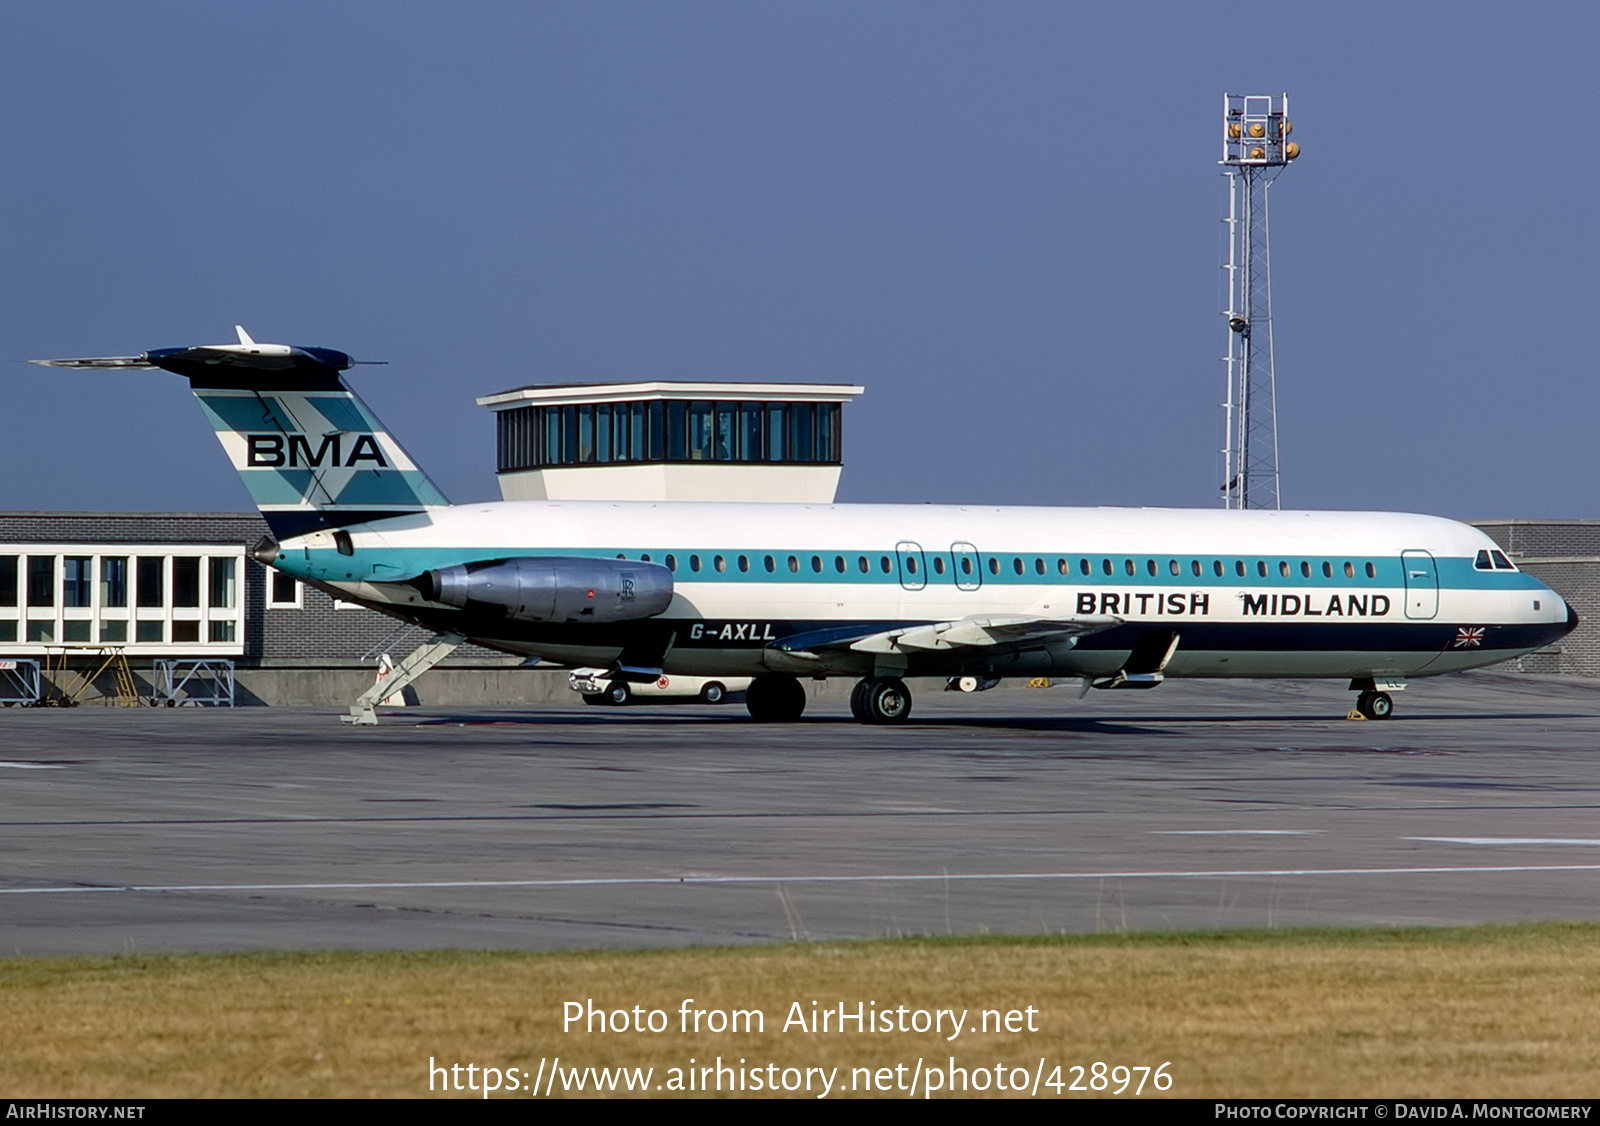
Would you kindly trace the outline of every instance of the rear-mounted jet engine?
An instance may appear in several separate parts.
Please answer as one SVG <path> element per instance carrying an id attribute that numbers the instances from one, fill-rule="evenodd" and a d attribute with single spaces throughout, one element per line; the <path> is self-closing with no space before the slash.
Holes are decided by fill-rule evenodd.
<path id="1" fill-rule="evenodd" d="M 559 557 L 517 557 L 448 567 L 424 573 L 414 582 L 428 600 L 482 613 L 493 613 L 511 620 L 542 623 L 592 622 L 607 623 L 637 620 L 660 614 L 669 606 L 673 592 L 672 572 L 659 564 L 620 560 Z"/>

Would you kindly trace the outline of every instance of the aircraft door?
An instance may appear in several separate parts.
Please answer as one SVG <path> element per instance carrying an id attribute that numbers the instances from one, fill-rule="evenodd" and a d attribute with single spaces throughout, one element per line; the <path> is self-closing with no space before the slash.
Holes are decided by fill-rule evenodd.
<path id="1" fill-rule="evenodd" d="M 1434 558 L 1429 552 L 1421 550 L 1407 550 L 1402 552 L 1402 561 L 1406 592 L 1406 604 L 1405 615 L 1408 619 L 1425 620 L 1434 618 L 1438 611 L 1439 592 L 1437 571 Z"/>
<path id="2" fill-rule="evenodd" d="M 980 556 L 974 545 L 964 542 L 959 542 L 951 544 L 951 555 L 955 584 L 959 590 L 972 591 L 980 588 L 982 581 L 981 577 Z"/>
<path id="3" fill-rule="evenodd" d="M 900 583 L 906 590 L 920 590 L 926 586 L 926 566 L 923 552 L 919 544 L 911 541 L 902 541 L 896 544 Z"/>

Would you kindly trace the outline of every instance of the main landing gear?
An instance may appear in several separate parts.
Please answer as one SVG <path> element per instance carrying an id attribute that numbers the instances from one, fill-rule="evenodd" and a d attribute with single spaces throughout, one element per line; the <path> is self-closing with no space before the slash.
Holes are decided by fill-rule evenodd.
<path id="1" fill-rule="evenodd" d="M 764 674 L 753 679 L 746 692 L 746 705 L 751 718 L 758 722 L 792 722 L 799 719 L 806 705 L 806 691 L 794 676 Z"/>
<path id="2" fill-rule="evenodd" d="M 896 677 L 862 679 L 852 691 L 850 703 L 852 715 L 862 723 L 886 725 L 906 722 L 911 714 L 912 697 L 904 682 Z"/>

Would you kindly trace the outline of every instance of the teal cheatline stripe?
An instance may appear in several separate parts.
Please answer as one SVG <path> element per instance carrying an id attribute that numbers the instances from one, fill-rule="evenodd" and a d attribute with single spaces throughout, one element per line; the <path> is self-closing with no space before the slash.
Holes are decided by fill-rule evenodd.
<path id="1" fill-rule="evenodd" d="M 256 505 L 284 505 L 304 503 L 307 491 L 311 488 L 312 474 L 310 470 L 249 469 L 240 471 L 240 475 Z"/>
<path id="2" fill-rule="evenodd" d="M 382 427 L 363 414 L 352 397 L 314 396 L 306 399 L 335 429 L 352 432 L 381 431 Z"/>
<path id="3" fill-rule="evenodd" d="M 422 473 L 414 471 L 375 470 L 361 470 L 340 491 L 335 501 L 337 505 L 390 505 L 394 504 L 441 505 L 447 503 Z"/>
<path id="4" fill-rule="evenodd" d="M 199 401 L 210 417 L 214 428 L 218 430 L 249 432 L 276 431 L 295 433 L 299 431 L 273 398 L 253 396 L 196 395 Z"/>

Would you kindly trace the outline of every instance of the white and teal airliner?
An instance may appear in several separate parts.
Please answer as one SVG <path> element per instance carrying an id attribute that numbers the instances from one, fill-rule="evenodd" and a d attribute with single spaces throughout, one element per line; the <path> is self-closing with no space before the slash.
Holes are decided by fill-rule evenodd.
<path id="1" fill-rule="evenodd" d="M 746 503 L 516 501 L 451 505 L 341 378 L 352 358 L 330 349 L 258 344 L 239 328 L 239 344 L 149 351 L 138 356 L 38 362 L 81 368 L 160 368 L 185 376 L 275 537 L 256 548 L 257 560 L 338 596 L 433 631 L 435 636 L 351 710 L 356 722 L 372 722 L 374 702 L 429 668 L 461 641 L 565 665 L 604 668 L 613 679 L 645 681 L 667 674 L 753 678 L 747 708 L 757 721 L 794 721 L 806 705 L 800 678 L 853 678 L 852 711 L 863 723 L 903 723 L 912 710 L 907 678 L 1070 677 L 1096 688 L 1149 688 L 1169 677 L 1348 678 L 1362 715 L 1384 719 L 1405 680 L 1489 665 L 1548 645 L 1573 629 L 1578 618 L 1559 595 L 1515 566 L 1480 530 L 1447 519 L 1395 513 Z"/>

